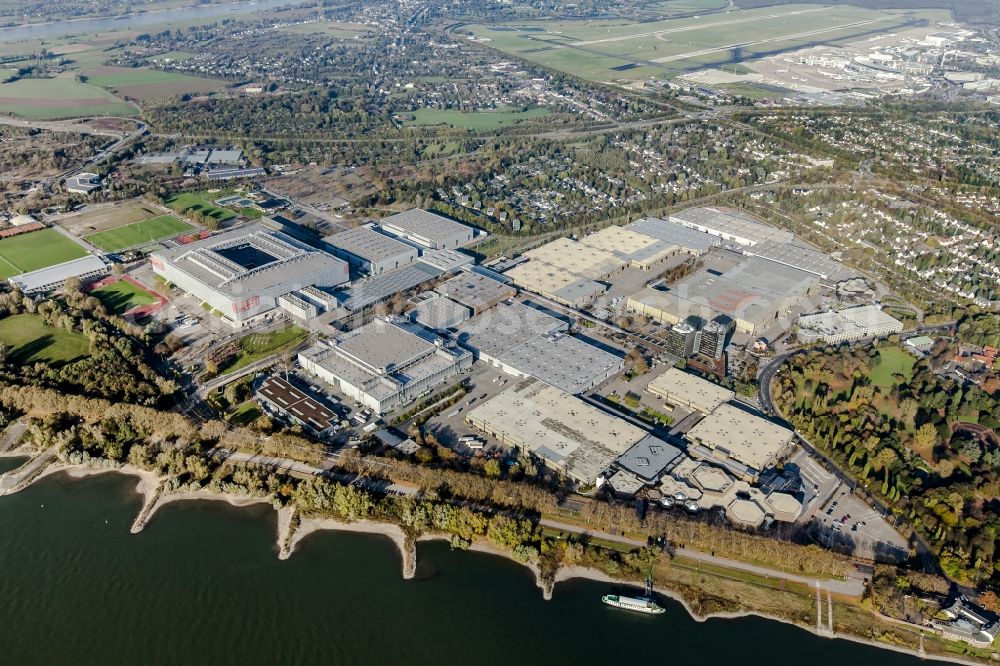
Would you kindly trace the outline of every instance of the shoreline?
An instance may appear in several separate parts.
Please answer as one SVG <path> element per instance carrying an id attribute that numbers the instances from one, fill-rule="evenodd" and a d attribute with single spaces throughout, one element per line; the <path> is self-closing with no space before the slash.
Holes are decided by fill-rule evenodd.
<path id="1" fill-rule="evenodd" d="M 392 541 L 401 555 L 403 580 L 413 579 L 416 571 L 416 546 L 418 542 L 449 541 L 450 535 L 439 533 L 427 533 L 410 540 L 399 525 L 365 519 L 349 522 L 333 518 L 301 517 L 296 525 L 297 510 L 291 507 L 276 509 L 278 516 L 277 544 L 280 559 L 288 559 L 304 539 L 319 531 L 336 531 L 383 536 Z M 163 479 L 154 473 L 130 465 L 114 468 L 62 463 L 57 462 L 49 465 L 28 483 L 28 487 L 40 479 L 62 473 L 73 479 L 81 479 L 106 473 L 115 473 L 140 478 L 133 491 L 144 499 L 144 504 L 133 528 L 133 534 L 137 534 L 163 505 L 184 501 L 207 501 L 224 502 L 236 508 L 271 502 L 268 498 L 233 495 L 214 492 L 206 488 L 172 493 L 161 493 Z M 715 619 L 723 620 L 756 617 L 793 626 L 819 637 L 845 640 L 875 648 L 890 650 L 920 659 L 976 666 L 985 662 L 964 659 L 959 656 L 933 653 L 922 654 L 917 650 L 881 642 L 847 633 L 820 634 L 813 628 L 788 619 L 752 610 L 731 612 L 723 611 L 698 614 L 683 596 L 667 588 L 654 586 L 655 593 L 678 603 L 693 620 L 700 623 Z M 468 547 L 470 551 L 504 558 L 530 570 L 545 600 L 550 600 L 557 584 L 575 579 L 581 579 L 608 584 L 641 586 L 643 582 L 613 577 L 597 569 L 580 565 L 560 566 L 549 589 L 542 583 L 538 564 L 520 561 L 484 540 L 476 540 Z"/>

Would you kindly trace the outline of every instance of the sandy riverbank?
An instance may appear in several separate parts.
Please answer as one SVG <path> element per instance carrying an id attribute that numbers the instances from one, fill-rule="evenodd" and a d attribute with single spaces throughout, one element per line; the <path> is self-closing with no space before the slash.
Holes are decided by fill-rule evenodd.
<path id="1" fill-rule="evenodd" d="M 415 544 L 408 546 L 406 536 L 401 527 L 391 523 L 380 522 L 364 519 L 352 522 L 347 522 L 331 518 L 314 518 L 302 517 L 298 526 L 290 540 L 288 548 L 288 556 L 292 554 L 300 542 L 312 533 L 323 530 L 327 530 L 380 535 L 389 538 L 397 547 L 402 557 L 403 579 L 412 579 L 415 573 L 416 564 L 415 557 Z"/>
<path id="2" fill-rule="evenodd" d="M 57 474 L 65 474 L 75 479 L 79 479 L 107 473 L 113 473 L 138 477 L 138 482 L 135 489 L 136 493 L 143 497 L 145 502 L 155 495 L 161 481 L 160 477 L 152 472 L 127 464 L 121 467 L 104 467 L 62 463 L 57 462 L 50 465 L 30 482 L 34 483 L 46 477 Z"/>

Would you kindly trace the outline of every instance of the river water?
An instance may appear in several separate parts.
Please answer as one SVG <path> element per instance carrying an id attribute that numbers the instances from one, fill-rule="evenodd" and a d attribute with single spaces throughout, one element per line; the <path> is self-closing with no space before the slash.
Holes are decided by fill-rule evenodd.
<path id="1" fill-rule="evenodd" d="M 817 666 L 906 666 L 922 663 L 915 658 L 839 640 L 822 639 L 795 627 L 755 618 L 694 622 L 678 603 L 667 602 L 668 613 L 658 617 L 636 616 L 601 605 L 599 599 L 608 586 L 584 580 L 558 584 L 552 601 L 544 602 L 529 571 L 501 557 L 451 551 L 443 541 L 420 545 L 417 579 L 403 581 L 396 547 L 383 537 L 331 532 L 311 534 L 287 562 L 276 559 L 276 514 L 267 507 L 234 508 L 220 502 L 182 502 L 166 505 L 138 536 L 128 530 L 141 505 L 132 477 L 109 474 L 80 480 L 60 474 L 45 478 L 23 492 L 0 499 L 0 653 L 4 664 L 242 664 L 543 665 L 644 662 L 671 665 L 777 666 L 795 661 Z"/>
<path id="2" fill-rule="evenodd" d="M 99 17 L 12 26 L 0 28 L 0 43 L 13 42 L 31 39 L 51 39 L 73 35 L 140 29 L 149 26 L 160 26 L 167 23 L 203 19 L 223 18 L 248 12 L 271 9 L 277 7 L 300 4 L 306 0 L 255 0 L 243 2 L 237 2 L 180 7 L 133 14 L 118 18 Z"/>

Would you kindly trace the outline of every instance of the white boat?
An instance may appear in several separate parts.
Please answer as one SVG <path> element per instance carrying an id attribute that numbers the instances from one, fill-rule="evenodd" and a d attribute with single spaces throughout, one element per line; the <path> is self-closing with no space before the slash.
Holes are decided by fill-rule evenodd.
<path id="1" fill-rule="evenodd" d="M 661 614 L 665 612 L 665 609 L 659 606 L 653 599 L 646 597 L 630 597 L 610 594 L 602 596 L 602 602 L 608 605 L 626 610 L 648 614 Z"/>

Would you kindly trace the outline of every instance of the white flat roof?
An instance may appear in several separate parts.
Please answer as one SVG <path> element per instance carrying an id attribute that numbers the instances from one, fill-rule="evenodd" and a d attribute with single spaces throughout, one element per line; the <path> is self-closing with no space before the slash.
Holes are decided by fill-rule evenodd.
<path id="1" fill-rule="evenodd" d="M 788 429 L 729 404 L 723 404 L 700 421 L 686 433 L 688 439 L 702 444 L 709 449 L 721 450 L 730 457 L 758 471 L 762 470 L 774 462 L 776 457 L 792 439 L 794 433 Z"/>
<path id="2" fill-rule="evenodd" d="M 651 381 L 647 389 L 656 394 L 691 405 L 700 411 L 709 412 L 735 397 L 735 392 L 712 382 L 677 368 L 671 367 L 665 372 Z"/>

